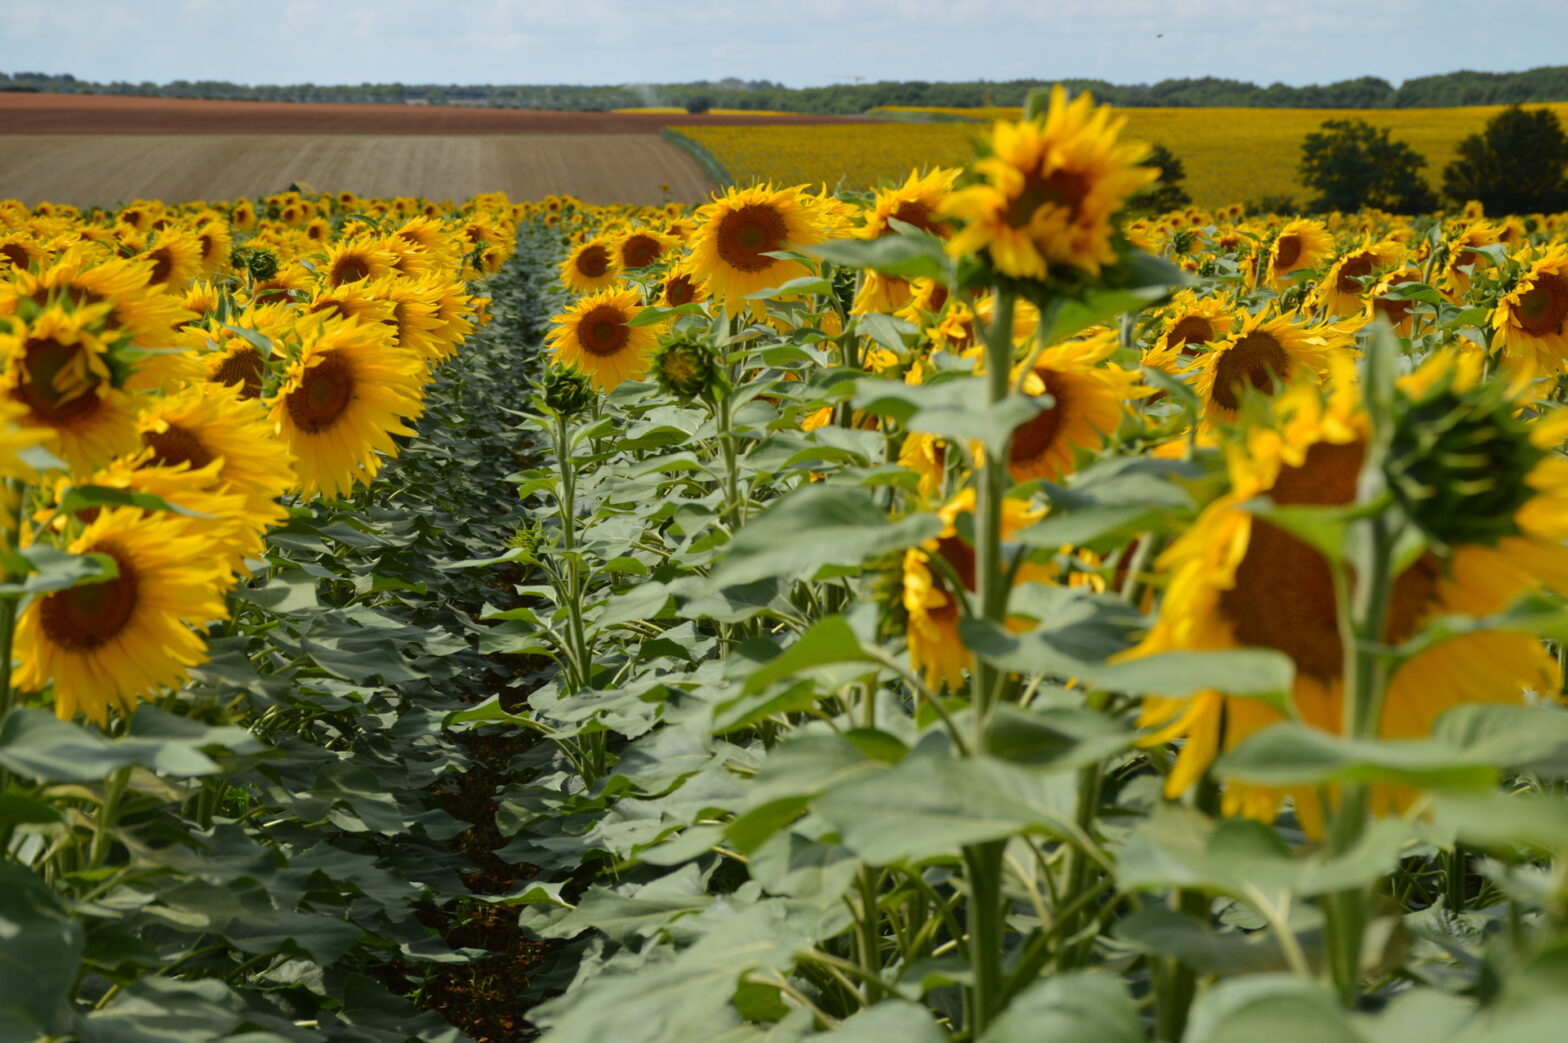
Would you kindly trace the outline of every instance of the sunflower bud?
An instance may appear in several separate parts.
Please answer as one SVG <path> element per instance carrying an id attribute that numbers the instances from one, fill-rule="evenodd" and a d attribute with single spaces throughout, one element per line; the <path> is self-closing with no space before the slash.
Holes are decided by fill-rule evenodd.
<path id="1" fill-rule="evenodd" d="M 717 386 L 718 376 L 712 348 L 701 340 L 677 336 L 662 343 L 653 356 L 652 371 L 655 380 L 664 391 L 683 400 L 689 400 L 709 395 Z"/>
<path id="2" fill-rule="evenodd" d="M 1532 444 L 1527 423 L 1515 415 L 1502 384 L 1495 382 L 1460 391 L 1446 381 L 1418 397 L 1404 401 L 1398 413 L 1386 468 L 1389 484 L 1408 516 L 1438 545 L 1467 543 L 1491 544 L 1518 531 L 1514 515 L 1534 493 L 1525 480 L 1545 452 Z"/>
<path id="3" fill-rule="evenodd" d="M 535 561 L 540 534 L 537 528 L 527 527 L 518 529 L 508 541 L 510 547 L 522 552 L 517 559 L 522 562 L 531 563 Z"/>
<path id="4" fill-rule="evenodd" d="M 254 279 L 259 280 L 264 280 L 272 278 L 276 275 L 280 267 L 277 255 L 267 248 L 250 248 L 245 259 L 245 264 Z"/>
<path id="5" fill-rule="evenodd" d="M 547 370 L 540 383 L 546 405 L 559 414 L 569 417 L 586 410 L 594 397 L 587 377 L 575 370 L 556 366 Z"/>

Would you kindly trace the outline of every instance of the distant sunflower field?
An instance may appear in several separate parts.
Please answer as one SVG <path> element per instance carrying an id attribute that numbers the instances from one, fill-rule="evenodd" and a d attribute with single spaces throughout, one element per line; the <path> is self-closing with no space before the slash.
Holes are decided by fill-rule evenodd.
<path id="1" fill-rule="evenodd" d="M 1056 89 L 1015 120 L 970 129 L 973 151 L 870 190 L 742 182 L 695 209 L 478 198 L 460 206 L 294 193 L 226 204 L 0 211 L 9 533 L 0 632 L 7 645 L 0 812 L 0 1039 L 460 1040 L 1009 1043 L 1041 1039 L 1179 1043 L 1308 1038 L 1359 1043 L 1549 1039 L 1568 1015 L 1568 711 L 1562 706 L 1568 618 L 1568 214 L 1245 216 L 1239 204 L 1129 218 L 1154 173 L 1121 114 Z"/>
<path id="2" fill-rule="evenodd" d="M 1462 139 L 1480 130 L 1503 109 L 1497 105 L 1445 109 L 1349 110 L 1286 109 L 1126 108 L 1127 131 L 1141 140 L 1165 144 L 1185 165 L 1187 190 L 1197 204 L 1206 208 L 1279 196 L 1305 200 L 1310 194 L 1298 180 L 1302 140 L 1328 120 L 1361 119 L 1392 130 L 1394 139 L 1406 142 L 1427 160 L 1427 179 L 1435 183 Z M 986 129 L 972 124 L 1019 118 L 1017 108 L 966 109 L 937 107 L 872 110 L 906 118 L 928 114 L 947 117 L 950 122 L 908 122 L 828 128 L 676 126 L 672 128 L 706 148 L 736 182 L 817 183 L 837 184 L 841 176 L 846 187 L 865 190 L 902 177 L 912 167 L 923 169 L 960 164 L 968 154 L 971 140 Z M 1568 102 L 1542 106 L 1568 119 Z"/>

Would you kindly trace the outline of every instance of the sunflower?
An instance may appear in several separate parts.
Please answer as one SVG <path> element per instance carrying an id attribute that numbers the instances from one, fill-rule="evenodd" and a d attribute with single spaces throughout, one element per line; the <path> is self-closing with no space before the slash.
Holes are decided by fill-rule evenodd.
<path id="1" fill-rule="evenodd" d="M 943 239 L 951 238 L 953 227 L 938 218 L 941 207 L 959 172 L 955 169 L 937 169 L 923 175 L 913 170 L 904 183 L 898 187 L 879 190 L 873 200 L 864 225 L 856 234 L 861 238 L 872 239 L 896 234 L 892 222 L 897 220 Z M 891 315 L 911 302 L 912 290 L 908 280 L 867 269 L 864 273 L 851 310 L 853 314 L 883 313 Z"/>
<path id="2" fill-rule="evenodd" d="M 67 548 L 74 554 L 103 554 L 115 561 L 116 578 L 44 594 L 22 613 L 17 626 L 18 686 L 36 691 L 53 682 L 56 715 L 68 721 L 80 711 L 103 727 L 111 706 L 128 715 L 136 700 L 158 689 L 180 685 L 189 668 L 206 660 L 205 639 L 197 628 L 227 616 L 221 593 L 227 577 L 207 542 L 173 515 L 147 516 L 136 508 L 104 509 Z"/>
<path id="3" fill-rule="evenodd" d="M 152 268 L 148 280 L 150 284 L 164 287 L 169 291 L 180 292 L 205 268 L 202 242 L 193 234 L 184 231 L 164 230 L 136 255 L 136 259 L 151 262 Z"/>
<path id="4" fill-rule="evenodd" d="M 676 239 L 647 228 L 638 228 L 625 233 L 616 240 L 615 249 L 619 267 L 624 270 L 643 268 L 655 263 L 676 245 Z"/>
<path id="5" fill-rule="evenodd" d="M 1317 295 L 1319 307 L 1338 317 L 1349 317 L 1361 314 L 1366 310 L 1366 297 L 1375 280 L 1368 281 L 1379 271 L 1399 262 L 1404 252 L 1403 246 L 1397 242 L 1386 240 L 1374 243 L 1367 239 L 1358 248 L 1348 251 L 1332 265 L 1319 285 Z"/>
<path id="6" fill-rule="evenodd" d="M 1492 223 L 1482 220 L 1475 220 L 1465 225 L 1444 244 L 1448 259 L 1443 271 L 1441 287 L 1451 300 L 1457 303 L 1467 294 L 1471 283 L 1472 272 L 1478 267 L 1488 267 L 1491 263 L 1490 259 L 1475 248 L 1497 244 L 1500 240 L 1500 230 Z"/>
<path id="7" fill-rule="evenodd" d="M 1348 363 L 1341 361 L 1327 394 L 1311 384 L 1293 386 L 1275 401 L 1271 424 L 1245 431 L 1228 453 L 1233 490 L 1212 503 L 1158 561 L 1169 580 L 1158 619 L 1130 658 L 1173 651 L 1260 647 L 1284 652 L 1297 668 L 1290 700 L 1304 722 L 1337 733 L 1342 723 L 1343 655 L 1334 585 L 1328 562 L 1312 546 L 1244 509 L 1245 502 L 1259 496 L 1279 505 L 1337 506 L 1354 501 L 1371 425 Z M 1384 639 L 1389 645 L 1408 641 L 1427 621 L 1447 614 L 1484 615 L 1502 610 L 1523 594 L 1539 587 L 1568 588 L 1568 511 L 1568 461 L 1544 450 L 1561 438 L 1563 424 L 1540 424 L 1528 436 L 1536 463 L 1521 483 L 1501 491 L 1518 506 L 1486 519 L 1506 528 L 1487 541 L 1453 541 L 1441 550 L 1428 549 L 1403 569 L 1394 582 Z M 1522 702 L 1525 688 L 1555 693 L 1561 681 L 1555 659 L 1531 634 L 1480 630 L 1448 639 L 1413 655 L 1391 678 L 1379 734 L 1402 738 L 1426 735 L 1439 714 L 1465 701 Z M 1282 717 L 1265 704 L 1212 690 L 1184 699 L 1146 698 L 1141 716 L 1152 744 L 1185 739 L 1166 784 L 1166 795 L 1176 798 L 1196 782 L 1217 754 Z M 1480 367 L 1448 352 L 1435 357 L 1401 385 L 1407 399 L 1469 392 Z M 1272 820 L 1285 791 L 1235 783 L 1224 794 L 1224 812 Z M 1314 793 L 1295 792 L 1296 812 L 1309 832 L 1321 832 L 1322 812 Z M 1374 796 L 1381 811 L 1402 800 L 1399 792 L 1384 788 Z"/>
<path id="8" fill-rule="evenodd" d="M 1197 358 L 1194 388 L 1203 404 L 1203 416 L 1210 421 L 1231 421 L 1238 417 L 1243 397 L 1248 388 L 1272 396 L 1278 387 L 1324 375 L 1335 357 L 1353 355 L 1350 338 L 1333 326 L 1299 326 L 1284 315 L 1269 319 L 1264 312 L 1247 319 L 1239 329 Z"/>
<path id="9" fill-rule="evenodd" d="M 364 236 L 357 236 L 328 246 L 325 260 L 320 269 L 321 277 L 328 286 L 338 287 L 348 283 L 377 278 L 392 273 L 397 259 L 396 255 L 377 240 Z"/>
<path id="10" fill-rule="evenodd" d="M 659 325 L 631 326 L 630 322 L 642 308 L 639 290 L 613 288 L 583 298 L 571 305 L 565 313 L 554 317 L 554 326 L 547 338 L 555 362 L 578 369 L 590 378 L 595 387 L 603 391 L 612 390 L 628 379 L 639 379 L 646 373 L 649 357 L 658 341 Z"/>
<path id="11" fill-rule="evenodd" d="M 133 416 L 126 393 L 114 386 L 110 364 L 112 342 L 102 337 L 102 325 L 108 305 L 95 305 L 69 311 L 56 306 L 43 311 L 29 321 L 13 318 L 8 332 L 0 330 L 0 359 L 5 360 L 0 389 L 27 410 L 22 420 L 27 426 L 47 429 L 51 435 L 44 445 L 78 471 L 87 471 L 134 446 Z"/>
<path id="12" fill-rule="evenodd" d="M 29 299 L 41 307 L 57 300 L 75 305 L 102 305 L 106 310 L 102 320 L 106 330 L 130 337 L 135 345 L 152 348 L 163 347 L 172 342 L 177 327 L 197 317 L 180 306 L 180 300 L 148 282 L 154 267 L 152 262 L 127 259 L 105 259 L 93 248 L 80 244 L 67 251 L 41 272 L 17 272 L 9 282 L 0 282 L 0 314 L 16 313 L 22 299 Z"/>
<path id="13" fill-rule="evenodd" d="M 707 292 L 704 284 L 693 272 L 689 261 L 683 261 L 667 271 L 660 294 L 659 305 L 666 307 L 676 307 L 690 303 L 699 303 L 707 299 Z"/>
<path id="14" fill-rule="evenodd" d="M 1219 298 L 1200 298 L 1190 289 L 1178 293 L 1161 315 L 1160 336 L 1145 356 L 1143 363 L 1174 375 L 1184 360 L 1199 355 L 1205 347 L 1229 335 L 1237 317 L 1231 307 Z"/>
<path id="15" fill-rule="evenodd" d="M 967 486 L 939 511 L 944 526 L 938 537 L 906 551 L 903 566 L 903 603 L 908 613 L 907 636 L 912 667 L 923 672 L 932 688 L 945 681 L 954 691 L 964 685 L 963 671 L 972 667 L 972 655 L 959 638 L 960 605 L 932 558 L 940 556 L 972 597 L 976 588 L 976 556 L 973 548 L 958 531 L 959 516 L 975 512 L 975 490 Z M 1009 497 L 1002 504 L 1002 534 L 1004 539 L 1043 516 L 1043 510 Z M 1044 581 L 1050 577 L 1051 569 L 1027 563 L 1018 568 L 1015 583 Z"/>
<path id="16" fill-rule="evenodd" d="M 996 124 L 988 146 L 991 154 L 973 163 L 973 170 L 982 181 L 952 193 L 940 207 L 943 215 L 961 218 L 965 226 L 949 241 L 948 250 L 955 257 L 986 250 L 996 269 L 1009 276 L 1044 279 L 1051 265 L 1068 265 L 1094 274 L 1116 258 L 1111 246 L 1112 217 L 1133 193 L 1159 176 L 1157 170 L 1139 165 L 1147 147 L 1117 141 L 1125 119 L 1112 120 L 1110 106 L 1095 107 L 1087 92 L 1069 103 L 1063 86 L 1054 87 L 1047 114 L 1042 120 Z"/>
<path id="17" fill-rule="evenodd" d="M 924 500 L 935 500 L 941 497 L 947 483 L 947 443 L 937 436 L 921 432 L 910 432 L 899 450 L 898 464 L 913 471 L 919 476 L 917 491 Z"/>
<path id="18" fill-rule="evenodd" d="M 1330 256 L 1334 249 L 1334 238 L 1322 222 L 1299 217 L 1287 223 L 1272 242 L 1266 256 L 1266 280 L 1278 290 L 1290 284 L 1288 277 L 1293 272 L 1315 268 Z"/>
<path id="19" fill-rule="evenodd" d="M 1098 449 L 1107 437 L 1115 433 L 1125 414 L 1125 402 L 1147 392 L 1138 386 L 1139 373 L 1103 363 L 1119 348 L 1118 333 L 1106 330 L 1043 350 L 1023 381 L 1023 391 L 1032 396 L 1051 396 L 1052 403 L 1014 430 L 1010 447 L 1009 471 L 1017 483 L 1037 479 L 1055 481 L 1076 470 L 1075 451 Z"/>
<path id="20" fill-rule="evenodd" d="M 51 436 L 50 429 L 30 425 L 27 420 L 28 410 L 26 406 L 10 398 L 0 396 L 0 478 L 11 478 L 32 481 L 36 479 L 36 470 L 22 455 L 25 451 L 48 442 Z M 5 525 L 4 516 L 0 516 L 0 525 Z"/>
<path id="21" fill-rule="evenodd" d="M 591 293 L 607 289 L 616 283 L 618 272 L 613 244 L 603 239 L 594 238 L 586 241 L 574 248 L 559 268 L 561 282 L 569 289 L 577 293 Z"/>
<path id="22" fill-rule="evenodd" d="M 705 281 L 710 293 L 733 311 L 747 295 L 810 273 L 802 262 L 768 256 L 793 247 L 810 246 L 825 239 L 818 213 L 799 186 L 779 189 L 766 185 L 743 189 L 734 188 L 696 213 L 701 223 L 693 239 L 690 261 L 693 274 Z"/>
<path id="23" fill-rule="evenodd" d="M 424 365 L 413 353 L 401 350 L 391 342 L 392 333 L 385 325 L 317 319 L 303 321 L 299 331 L 305 346 L 290 368 L 272 403 L 271 420 L 293 454 L 302 492 L 340 496 L 357 483 L 368 484 L 380 470 L 381 455 L 396 456 L 399 448 L 391 436 L 413 434 L 403 421 L 420 416 Z"/>
<path id="24" fill-rule="evenodd" d="M 1557 246 L 1538 259 L 1525 273 L 1512 291 L 1502 298 L 1492 316 L 1491 323 L 1500 337 L 1504 356 L 1511 361 L 1529 363 L 1548 373 L 1558 373 L 1568 361 L 1568 247 Z"/>
<path id="25" fill-rule="evenodd" d="M 143 465 L 199 471 L 214 463 L 213 486 L 236 491 L 244 497 L 245 508 L 257 529 L 281 523 L 287 514 L 276 502 L 296 484 L 293 461 L 287 448 L 278 441 L 274 427 L 260 403 L 241 396 L 239 388 L 195 386 L 168 398 L 155 399 L 141 410 L 135 425 L 146 452 L 137 461 Z"/>
<path id="26" fill-rule="evenodd" d="M 1405 266 L 1384 274 L 1366 295 L 1367 321 L 1380 317 L 1389 323 L 1399 337 L 1408 337 L 1412 334 L 1414 317 L 1410 314 L 1414 301 L 1391 298 L 1387 296 L 1395 287 L 1409 283 L 1420 283 L 1423 278 L 1421 270 L 1413 266 Z"/>

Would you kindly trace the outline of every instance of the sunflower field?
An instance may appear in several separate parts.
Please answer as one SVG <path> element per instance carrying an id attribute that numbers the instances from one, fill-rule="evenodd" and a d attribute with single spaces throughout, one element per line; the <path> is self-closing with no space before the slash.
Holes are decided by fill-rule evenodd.
<path id="1" fill-rule="evenodd" d="M 1562 705 L 1568 621 L 1568 215 L 1243 217 L 1239 206 L 1126 218 L 1153 173 L 1118 115 L 1057 91 L 981 135 L 971 156 L 870 193 L 743 183 L 696 210 L 478 198 L 460 206 L 292 193 L 236 203 L 0 210 L 0 344 L 6 348 L 5 704 L 0 722 L 0 1040 L 190 1040 L 911 1041 L 915 1043 L 1523 1040 L 1551 1038 L 1568 1014 L 1568 713 Z"/>
<path id="2" fill-rule="evenodd" d="M 1165 144 L 1184 164 L 1188 177 L 1183 185 L 1199 206 L 1212 207 L 1284 197 L 1304 201 L 1312 194 L 1299 181 L 1302 141 L 1329 119 L 1363 119 L 1392 130 L 1394 139 L 1407 143 L 1427 161 L 1426 180 L 1437 185 L 1444 167 L 1456 157 L 1458 143 L 1504 110 L 1499 105 L 1439 109 L 1351 110 L 1240 108 L 1126 108 L 1127 132 L 1140 140 Z M 989 121 L 1018 119 L 1018 108 L 873 109 L 868 115 L 893 116 L 898 122 L 831 127 L 777 126 L 751 127 L 677 126 L 673 129 L 707 150 L 738 184 L 772 180 L 777 183 L 825 182 L 863 190 L 902 178 L 909 169 L 961 165 Z M 1568 119 L 1568 104 L 1558 103 L 1540 106 Z M 905 122 L 911 118 L 935 116 L 947 122 Z"/>

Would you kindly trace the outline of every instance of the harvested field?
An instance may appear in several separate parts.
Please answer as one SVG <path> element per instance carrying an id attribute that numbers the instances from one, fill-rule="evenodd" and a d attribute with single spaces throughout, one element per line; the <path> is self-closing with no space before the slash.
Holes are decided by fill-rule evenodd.
<path id="1" fill-rule="evenodd" d="M 17 198 L 30 205 L 46 200 L 82 206 L 107 205 L 138 198 L 185 199 L 229 199 L 278 191 L 301 181 L 320 191 L 350 190 L 366 196 L 422 196 L 438 200 L 463 199 L 481 192 L 506 191 L 513 199 L 529 199 L 567 192 L 590 202 L 658 203 L 667 200 L 702 202 L 713 186 L 693 159 L 655 134 L 538 134 L 507 136 L 264 134 L 0 134 L 0 199 Z"/>
<path id="2" fill-rule="evenodd" d="M 653 112 L 569 112 L 515 109 L 191 100 L 89 95 L 0 93 L 0 134 L 428 134 L 441 135 L 534 133 L 557 134 L 655 134 L 672 120 L 669 115 Z M 692 116 L 681 112 L 679 122 L 697 125 L 740 126 L 776 123 L 779 117 L 769 114 Z M 791 124 L 865 122 L 848 117 L 790 116 Z"/>

